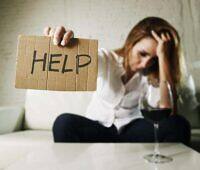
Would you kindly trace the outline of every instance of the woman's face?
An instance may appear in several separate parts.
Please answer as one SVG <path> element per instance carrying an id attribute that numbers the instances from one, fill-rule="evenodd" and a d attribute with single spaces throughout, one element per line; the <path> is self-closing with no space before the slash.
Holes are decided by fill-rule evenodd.
<path id="1" fill-rule="evenodd" d="M 147 37 L 142 39 L 134 45 L 130 52 L 129 65 L 132 71 L 135 72 L 143 70 L 145 68 L 146 68 L 151 65 L 151 62 L 154 57 L 158 57 L 156 55 L 157 41 L 150 37 Z"/>

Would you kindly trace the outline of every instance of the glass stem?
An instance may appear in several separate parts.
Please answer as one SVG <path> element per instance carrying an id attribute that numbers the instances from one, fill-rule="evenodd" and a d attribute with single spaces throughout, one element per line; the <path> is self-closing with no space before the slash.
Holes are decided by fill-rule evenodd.
<path id="1" fill-rule="evenodd" d="M 158 135 L 157 131 L 158 133 L 159 126 L 158 122 L 154 122 L 154 136 L 155 140 L 154 151 L 154 156 L 160 154 L 159 147 Z"/>

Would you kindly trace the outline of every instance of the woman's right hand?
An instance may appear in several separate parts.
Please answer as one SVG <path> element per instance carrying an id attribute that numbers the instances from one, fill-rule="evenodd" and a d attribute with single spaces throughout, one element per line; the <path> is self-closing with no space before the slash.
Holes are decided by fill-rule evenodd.
<path id="1" fill-rule="evenodd" d="M 74 32 L 72 30 L 68 29 L 67 29 L 63 26 L 59 26 L 55 28 L 52 28 L 48 26 L 44 28 L 43 32 L 45 36 L 49 36 L 53 37 L 53 41 L 54 45 L 59 45 L 64 46 L 68 45 L 69 42 L 71 38 L 74 38 Z"/>

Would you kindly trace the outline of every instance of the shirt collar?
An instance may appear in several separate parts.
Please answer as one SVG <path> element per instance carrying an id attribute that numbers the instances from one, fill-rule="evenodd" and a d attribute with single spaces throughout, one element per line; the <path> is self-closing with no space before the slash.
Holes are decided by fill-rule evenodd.
<path id="1" fill-rule="evenodd" d="M 111 49 L 111 53 L 112 53 L 114 57 L 117 62 L 116 62 L 118 67 L 117 71 L 121 77 L 124 73 L 125 74 L 126 71 L 123 66 L 124 59 L 125 58 L 121 56 L 116 53 L 112 50 Z M 139 72 L 135 73 L 135 75 L 130 79 L 135 79 L 136 77 L 140 77 L 143 75 Z"/>
<path id="2" fill-rule="evenodd" d="M 123 66 L 124 59 L 125 58 L 121 56 L 116 53 L 112 50 L 111 49 L 112 56 L 113 54 L 115 61 L 116 59 L 116 64 L 118 67 L 117 71 L 121 77 L 124 73 L 125 74 L 126 71 Z"/>

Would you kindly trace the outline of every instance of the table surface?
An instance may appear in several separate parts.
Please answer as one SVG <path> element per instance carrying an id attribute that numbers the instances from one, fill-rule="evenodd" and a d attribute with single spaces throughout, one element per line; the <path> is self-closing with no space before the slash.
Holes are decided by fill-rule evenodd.
<path id="1" fill-rule="evenodd" d="M 165 155 L 173 157 L 173 161 L 169 163 L 159 164 L 155 164 L 146 162 L 142 157 L 146 154 L 152 153 L 153 151 L 154 144 L 150 143 L 84 143 L 53 143 L 51 144 L 47 144 L 39 145 L 25 154 L 14 161 L 8 166 L 7 166 L 6 170 L 14 170 L 18 169 L 23 170 L 66 170 L 64 169 L 73 170 L 107 170 L 148 170 L 189 170 L 187 169 L 196 170 L 200 170 L 200 155 L 199 153 L 184 145 L 179 143 L 164 143 L 160 144 L 160 152 Z"/>

